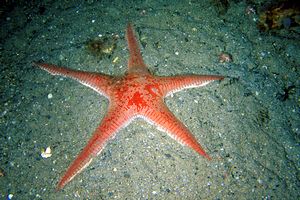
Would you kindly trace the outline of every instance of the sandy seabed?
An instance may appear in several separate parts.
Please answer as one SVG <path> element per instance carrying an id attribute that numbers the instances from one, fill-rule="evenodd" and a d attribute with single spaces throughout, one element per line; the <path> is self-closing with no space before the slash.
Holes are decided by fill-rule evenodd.
<path id="1" fill-rule="evenodd" d="M 231 1 L 226 13 L 220 13 L 211 1 L 84 1 L 60 1 L 54 2 L 45 0 L 38 3 L 25 3 L 1 12 L 1 22 L 0 127 L 0 198 L 23 199 L 300 199 L 299 151 L 299 139 L 300 131 L 299 108 L 300 82 L 299 77 L 300 51 L 299 28 L 265 32 L 257 30 L 257 13 L 246 14 L 245 9 L 249 6 L 262 6 L 263 1 L 252 1 L 252 5 L 244 1 Z M 126 70 L 128 51 L 124 35 L 127 22 L 133 22 L 140 43 L 144 60 L 153 74 L 163 76 L 170 76 L 178 74 L 215 74 L 227 76 L 225 80 L 213 83 L 205 87 L 185 90 L 164 99 L 171 111 L 187 126 L 213 159 L 209 161 L 187 148 L 182 146 L 152 125 L 142 120 L 136 120 L 120 131 L 88 168 L 80 174 L 60 192 L 54 192 L 59 178 L 86 143 L 105 114 L 108 104 L 107 100 L 90 89 L 71 80 L 53 76 L 32 66 L 33 61 L 43 61 L 76 69 L 99 72 L 114 75 L 122 75 Z M 85 47 L 86 41 L 104 35 L 119 35 L 116 48 L 110 56 L 98 57 L 88 52 Z M 219 63 L 218 56 L 222 51 L 232 54 L 233 62 Z M 52 156 L 46 159 L 41 157 L 41 149 L 49 146 L 52 150 Z"/>

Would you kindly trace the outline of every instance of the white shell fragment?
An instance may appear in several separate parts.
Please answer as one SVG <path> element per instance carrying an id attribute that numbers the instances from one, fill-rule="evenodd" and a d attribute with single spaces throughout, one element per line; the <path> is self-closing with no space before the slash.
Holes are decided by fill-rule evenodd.
<path id="1" fill-rule="evenodd" d="M 41 152 L 41 156 L 44 158 L 48 158 L 52 156 L 51 150 L 50 146 L 45 149 L 47 150 L 42 149 Z"/>
<path id="2" fill-rule="evenodd" d="M 8 194 L 7 199 L 10 200 L 12 199 L 14 195 L 12 194 Z"/>

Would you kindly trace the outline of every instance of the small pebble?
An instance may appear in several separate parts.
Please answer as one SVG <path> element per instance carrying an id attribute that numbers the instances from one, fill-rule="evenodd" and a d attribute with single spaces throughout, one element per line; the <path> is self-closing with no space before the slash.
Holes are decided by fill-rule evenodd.
<path id="1" fill-rule="evenodd" d="M 218 58 L 220 63 L 228 63 L 233 61 L 232 56 L 232 55 L 226 52 L 221 52 L 221 53 Z"/>
<path id="2" fill-rule="evenodd" d="M 48 95 L 48 99 L 52 99 L 53 97 L 53 96 L 50 92 Z"/>

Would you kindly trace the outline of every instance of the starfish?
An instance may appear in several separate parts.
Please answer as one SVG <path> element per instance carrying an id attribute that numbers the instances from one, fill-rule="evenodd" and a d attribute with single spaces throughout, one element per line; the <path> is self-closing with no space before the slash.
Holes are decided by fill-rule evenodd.
<path id="1" fill-rule="evenodd" d="M 152 124 L 153 124 L 183 145 L 190 147 L 199 154 L 210 160 L 211 158 L 204 150 L 184 124 L 177 119 L 170 111 L 164 103 L 164 98 L 173 93 L 183 89 L 204 86 L 213 81 L 217 80 L 221 80 L 225 77 L 216 75 L 179 75 L 172 77 L 161 77 L 152 75 L 144 62 L 131 24 L 128 24 L 126 34 L 129 52 L 130 53 L 127 72 L 122 76 L 116 77 L 100 73 L 81 71 L 44 63 L 34 63 L 32 64 L 48 72 L 53 75 L 59 75 L 73 79 L 91 88 L 101 95 L 105 96 L 109 101 L 108 111 L 95 131 L 85 147 L 68 168 L 58 183 L 56 190 L 60 190 L 85 168 L 89 165 L 94 158 L 101 153 L 109 139 L 111 139 L 120 129 L 125 127 L 132 121 L 137 118 L 141 118 Z"/>

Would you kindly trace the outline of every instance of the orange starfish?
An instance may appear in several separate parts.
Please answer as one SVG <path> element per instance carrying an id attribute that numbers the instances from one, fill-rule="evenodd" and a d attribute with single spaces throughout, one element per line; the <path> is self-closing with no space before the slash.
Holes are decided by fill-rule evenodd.
<path id="1" fill-rule="evenodd" d="M 128 70 L 123 76 L 117 77 L 107 75 L 99 73 L 80 71 L 44 63 L 32 63 L 37 66 L 53 75 L 59 75 L 71 78 L 89 87 L 109 99 L 108 111 L 86 146 L 69 167 L 58 183 L 57 190 L 60 190 L 86 167 L 90 164 L 93 158 L 100 154 L 108 140 L 114 136 L 120 129 L 126 126 L 133 120 L 137 118 L 141 118 L 155 125 L 182 144 L 191 148 L 201 155 L 210 160 L 210 156 L 206 153 L 184 124 L 179 121 L 170 111 L 164 103 L 164 97 L 183 89 L 188 88 L 204 86 L 215 80 L 222 80 L 224 76 L 208 75 L 182 75 L 171 77 L 160 77 L 152 75 L 145 64 L 141 55 L 140 50 L 131 25 L 127 25 L 127 34 L 126 34 L 130 55 L 128 63 Z"/>

